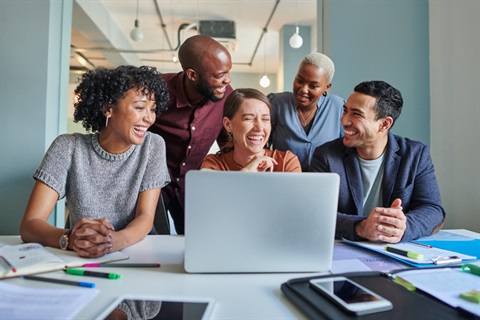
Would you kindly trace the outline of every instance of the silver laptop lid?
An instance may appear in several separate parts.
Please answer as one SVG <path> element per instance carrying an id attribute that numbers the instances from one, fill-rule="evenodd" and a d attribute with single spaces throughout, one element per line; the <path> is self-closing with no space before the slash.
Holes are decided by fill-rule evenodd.
<path id="1" fill-rule="evenodd" d="M 320 272 L 330 270 L 332 262 L 336 217 L 339 188 L 339 176 L 333 173 L 296 173 L 264 172 L 260 173 L 204 170 L 198 171 L 194 170 L 186 173 L 185 228 L 185 271 L 192 273 L 275 272 Z"/>

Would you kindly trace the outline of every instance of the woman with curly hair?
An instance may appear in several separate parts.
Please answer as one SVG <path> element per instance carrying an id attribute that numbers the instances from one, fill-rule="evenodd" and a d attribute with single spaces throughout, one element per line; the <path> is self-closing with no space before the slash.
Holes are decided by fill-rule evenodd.
<path id="1" fill-rule="evenodd" d="M 223 116 L 224 129 L 228 137 L 229 142 L 224 146 L 220 150 L 217 154 L 208 154 L 201 165 L 201 169 L 207 169 L 229 171 L 243 171 L 262 172 L 266 171 L 287 172 L 301 172 L 301 168 L 297 156 L 290 151 L 285 151 L 271 150 L 266 148 L 269 138 L 271 130 L 270 115 L 271 117 L 271 106 L 267 97 L 262 93 L 255 89 L 235 89 L 227 98 L 224 105 Z"/>
<path id="2" fill-rule="evenodd" d="M 164 109 L 168 98 L 168 92 L 159 72 L 153 67 L 120 66 L 115 68 L 99 68 L 85 73 L 75 91 L 74 122 L 82 121 L 89 134 L 64 134 L 56 138 L 48 150 L 40 166 L 33 175 L 36 181 L 20 226 L 21 239 L 26 242 L 35 242 L 48 246 L 74 250 L 82 257 L 99 257 L 111 252 L 117 251 L 141 241 L 152 229 L 155 211 L 161 188 L 170 182 L 166 161 L 165 142 L 160 136 L 146 131 Z M 46 222 L 58 199 L 67 198 L 71 229 L 57 228 Z"/>

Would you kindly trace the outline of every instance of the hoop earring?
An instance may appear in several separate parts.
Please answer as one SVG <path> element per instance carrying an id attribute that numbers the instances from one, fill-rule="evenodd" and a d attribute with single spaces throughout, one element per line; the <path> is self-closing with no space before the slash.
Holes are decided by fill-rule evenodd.
<path id="1" fill-rule="evenodd" d="M 325 96 L 326 97 L 328 93 L 326 90 L 323 94 L 323 96 Z"/>

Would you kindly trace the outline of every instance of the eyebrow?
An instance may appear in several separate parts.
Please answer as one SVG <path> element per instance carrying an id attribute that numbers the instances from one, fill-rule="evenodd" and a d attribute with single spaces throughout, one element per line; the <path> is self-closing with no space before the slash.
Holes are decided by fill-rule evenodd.
<path id="1" fill-rule="evenodd" d="M 252 113 L 246 113 L 242 114 L 242 116 L 256 116 L 256 114 Z M 270 114 L 268 113 L 266 114 L 261 114 L 262 117 L 266 116 L 270 116 Z"/>
<path id="2" fill-rule="evenodd" d="M 316 84 L 320 84 L 320 82 L 318 81 L 310 81 L 307 79 L 306 79 L 300 75 L 298 73 L 296 77 L 297 78 L 298 78 L 302 80 L 307 81 L 310 83 Z"/>
<path id="3" fill-rule="evenodd" d="M 360 108 L 354 108 L 356 107 L 349 108 L 345 103 L 343 107 L 344 108 L 345 108 L 351 111 L 354 111 L 360 113 L 365 114 L 365 111 L 364 110 Z"/>

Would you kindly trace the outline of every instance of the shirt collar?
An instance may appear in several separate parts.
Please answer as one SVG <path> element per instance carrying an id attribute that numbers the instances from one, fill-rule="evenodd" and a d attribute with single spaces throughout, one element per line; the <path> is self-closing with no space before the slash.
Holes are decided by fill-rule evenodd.
<path id="1" fill-rule="evenodd" d="M 186 77 L 186 75 L 182 70 L 176 80 L 177 81 L 176 86 L 176 92 L 175 94 L 177 98 L 176 101 L 176 107 L 178 108 L 193 107 L 189 102 L 186 96 L 184 81 L 184 77 Z M 215 103 L 210 100 L 206 100 L 208 101 L 200 107 L 209 106 L 210 106 L 214 104 Z"/>
<path id="2" fill-rule="evenodd" d="M 176 98 L 176 107 L 178 108 L 182 108 L 190 106 L 190 103 L 189 103 L 185 93 L 184 78 L 186 76 L 184 72 L 180 72 L 176 80 L 177 81 L 176 86 L 176 90 L 175 94 Z"/>

